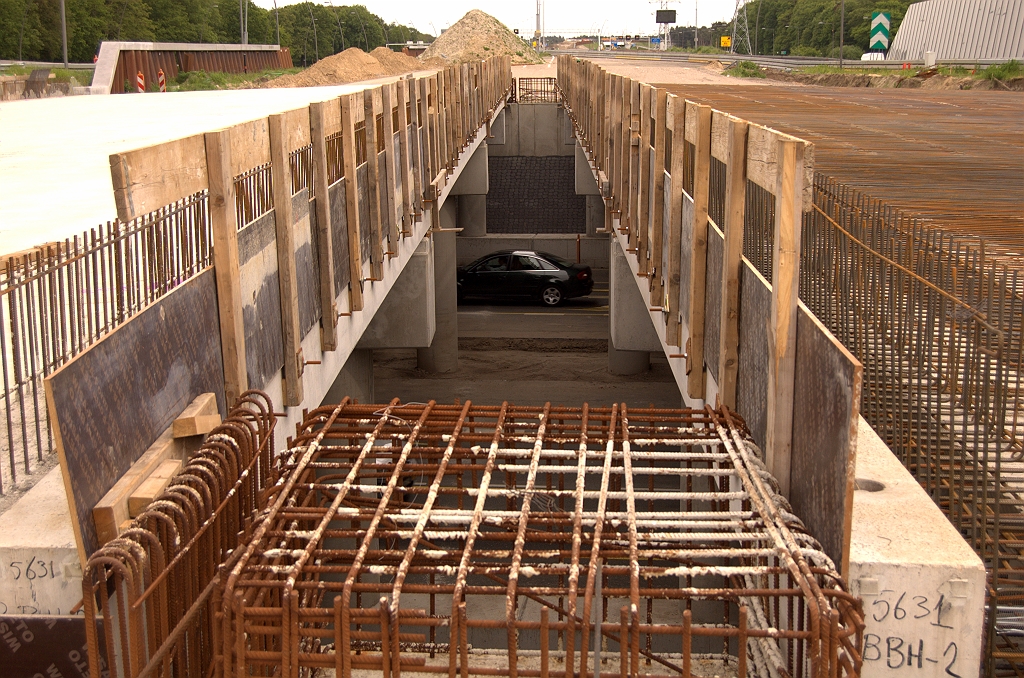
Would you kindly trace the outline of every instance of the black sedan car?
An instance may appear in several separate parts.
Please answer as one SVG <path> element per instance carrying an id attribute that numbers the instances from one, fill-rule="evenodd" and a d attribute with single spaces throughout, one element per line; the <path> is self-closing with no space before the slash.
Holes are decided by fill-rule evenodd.
<path id="1" fill-rule="evenodd" d="M 589 295 L 593 288 L 593 276 L 590 266 L 576 264 L 549 253 L 521 250 L 504 250 L 489 254 L 466 266 L 457 268 L 457 285 L 459 299 L 478 297 L 510 299 L 518 298 L 539 300 L 546 306 L 557 306 L 566 299 Z"/>

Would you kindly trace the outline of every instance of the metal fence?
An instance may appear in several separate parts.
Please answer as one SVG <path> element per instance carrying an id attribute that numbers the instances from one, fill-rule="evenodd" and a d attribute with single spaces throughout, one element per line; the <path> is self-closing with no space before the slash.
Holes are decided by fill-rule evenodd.
<path id="1" fill-rule="evenodd" d="M 0 495 L 17 483 L 20 474 L 28 474 L 52 452 L 53 441 L 45 403 L 43 379 L 143 309 L 211 264 L 211 239 L 207 208 L 208 196 L 204 190 L 125 224 L 115 221 L 68 240 L 4 258 L 0 274 L 0 356 L 3 382 L 0 400 Z"/>
<path id="2" fill-rule="evenodd" d="M 1024 538 L 1024 400 L 1021 396 L 1022 322 L 1024 315 L 1021 272 L 985 260 L 984 247 L 975 247 L 820 174 L 815 177 L 813 210 L 805 216 L 802 244 L 800 298 L 864 364 L 862 414 L 984 560 L 989 573 L 986 651 L 988 677 L 1024 667 L 1022 596 L 1024 592 L 1024 562 L 1020 559 Z"/>

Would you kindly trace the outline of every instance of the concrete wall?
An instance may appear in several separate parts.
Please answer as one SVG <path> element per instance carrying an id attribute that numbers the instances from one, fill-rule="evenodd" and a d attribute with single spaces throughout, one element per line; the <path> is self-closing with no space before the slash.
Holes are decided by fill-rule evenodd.
<path id="1" fill-rule="evenodd" d="M 456 240 L 458 265 L 465 265 L 493 251 L 503 249 L 517 249 L 545 251 L 573 261 L 577 261 L 577 236 L 532 234 L 528 235 L 488 235 L 480 237 L 466 237 L 464 232 Z M 584 236 L 579 236 L 580 262 L 597 269 L 607 269 L 609 264 L 608 236 Z"/>
<path id="2" fill-rule="evenodd" d="M 429 346 L 434 337 L 435 325 L 434 257 L 431 239 L 425 238 L 420 244 L 397 280 L 388 292 L 382 304 L 357 344 L 357 349 L 394 348 L 416 348 Z"/>
<path id="3" fill-rule="evenodd" d="M 498 124 L 501 128 L 502 135 L 489 139 L 489 151 L 491 156 L 527 156 L 534 157 L 557 156 L 573 156 L 576 143 L 568 117 L 561 105 L 552 103 L 538 103 L 536 104 L 508 104 L 501 115 L 502 119 Z"/>

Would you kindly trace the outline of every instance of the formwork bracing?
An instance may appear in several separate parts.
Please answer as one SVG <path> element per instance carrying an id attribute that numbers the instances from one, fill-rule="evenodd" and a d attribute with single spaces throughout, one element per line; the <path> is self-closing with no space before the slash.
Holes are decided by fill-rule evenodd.
<path id="1" fill-rule="evenodd" d="M 310 412 L 276 465 L 278 479 L 247 543 L 224 569 L 216 595 L 221 617 L 217 669 L 224 675 L 310 675 L 313 670 L 333 669 L 338 676 L 399 675 L 404 671 L 457 675 L 568 676 L 608 673 L 625 676 L 859 676 L 862 614 L 832 564 L 790 511 L 740 422 L 729 411 L 538 407 L 417 404 L 357 405 L 346 401 Z"/>

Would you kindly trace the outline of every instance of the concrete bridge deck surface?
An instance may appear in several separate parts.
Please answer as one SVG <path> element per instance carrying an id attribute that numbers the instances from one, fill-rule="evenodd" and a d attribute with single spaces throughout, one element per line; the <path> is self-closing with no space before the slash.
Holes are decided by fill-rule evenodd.
<path id="1" fill-rule="evenodd" d="M 149 146 L 290 110 L 397 79 L 393 77 L 338 86 L 71 97 L 0 102 L 0 255 L 16 252 L 47 242 L 71 238 L 115 218 L 116 213 L 108 161 L 109 154 Z"/>

